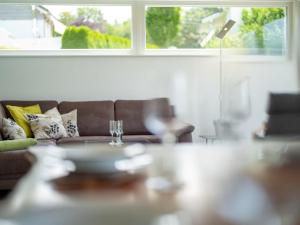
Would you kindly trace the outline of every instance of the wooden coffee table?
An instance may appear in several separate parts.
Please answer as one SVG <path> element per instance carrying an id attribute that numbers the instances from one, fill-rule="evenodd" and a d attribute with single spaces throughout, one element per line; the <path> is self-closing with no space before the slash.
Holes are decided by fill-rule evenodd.
<path id="1" fill-rule="evenodd" d="M 162 212 L 176 210 L 187 213 L 191 224 L 205 224 L 210 225 L 221 224 L 242 224 L 247 221 L 251 224 L 255 224 L 259 221 L 275 220 L 293 220 L 293 225 L 300 224 L 300 161 L 280 162 L 271 162 L 274 158 L 279 159 L 273 156 L 265 160 L 261 151 L 256 151 L 257 146 L 247 146 L 248 150 L 235 148 L 236 149 L 225 148 L 221 146 L 189 145 L 179 145 L 173 150 L 176 157 L 176 167 L 178 179 L 184 183 L 181 189 L 166 193 L 160 193 L 147 188 L 145 182 L 149 177 L 149 172 L 143 175 L 131 176 L 118 180 L 104 179 L 95 175 L 71 174 L 64 178 L 53 181 L 54 186 L 59 192 L 69 196 L 87 194 L 100 201 L 104 198 L 117 201 L 140 202 L 148 202 Z M 157 152 L 161 151 L 161 146 L 149 147 L 149 151 Z"/>

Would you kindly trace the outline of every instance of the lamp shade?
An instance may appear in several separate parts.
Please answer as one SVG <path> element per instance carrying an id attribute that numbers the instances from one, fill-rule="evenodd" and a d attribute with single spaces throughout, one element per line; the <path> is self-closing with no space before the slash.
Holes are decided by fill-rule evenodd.
<path id="1" fill-rule="evenodd" d="M 217 38 L 222 39 L 225 37 L 228 32 L 229 32 L 236 22 L 233 20 L 229 20 L 223 27 L 216 35 Z"/>

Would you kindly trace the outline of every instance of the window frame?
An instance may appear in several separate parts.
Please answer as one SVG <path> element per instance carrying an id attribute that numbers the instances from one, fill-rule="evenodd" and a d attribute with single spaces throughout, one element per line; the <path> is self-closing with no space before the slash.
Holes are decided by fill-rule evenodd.
<path id="1" fill-rule="evenodd" d="M 292 31 L 293 21 L 293 0 L 288 0 L 284 2 L 279 0 L 275 1 L 271 0 L 265 0 L 261 2 L 253 1 L 243 1 L 243 2 L 234 0 L 224 1 L 214 1 L 192 0 L 188 1 L 176 0 L 103 0 L 87 0 L 84 4 L 79 0 L 65 0 L 63 3 L 58 0 L 48 0 L 44 1 L 34 0 L 33 1 L 23 0 L 16 1 L 4 0 L 0 4 L 26 4 L 69 5 L 88 5 L 111 6 L 131 6 L 131 28 L 132 34 L 131 38 L 132 44 L 131 49 L 72 49 L 50 50 L 0 50 L 0 57 L 3 56 L 201 56 L 215 57 L 219 55 L 219 49 L 146 49 L 146 20 L 145 15 L 147 6 L 191 6 L 212 7 L 216 6 L 221 7 L 286 7 L 286 41 L 285 45 L 286 50 L 284 55 L 279 56 L 261 55 L 249 55 L 245 54 L 239 55 L 231 55 L 224 49 L 223 54 L 228 55 L 227 58 L 229 61 L 238 59 L 254 61 L 259 60 L 276 60 L 289 59 L 291 56 Z"/>

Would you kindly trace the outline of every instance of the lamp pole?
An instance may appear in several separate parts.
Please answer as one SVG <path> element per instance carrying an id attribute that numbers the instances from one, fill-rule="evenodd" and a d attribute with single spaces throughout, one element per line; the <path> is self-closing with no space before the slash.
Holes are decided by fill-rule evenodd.
<path id="1" fill-rule="evenodd" d="M 229 20 L 223 27 L 216 35 L 216 36 L 220 41 L 219 70 L 219 114 L 219 119 L 214 121 L 215 130 L 216 134 L 217 137 L 222 139 L 226 134 L 224 132 L 224 95 L 223 97 L 224 91 L 224 87 L 223 68 L 223 40 L 226 35 L 231 29 L 236 22 L 232 20 Z"/>
<path id="2" fill-rule="evenodd" d="M 222 53 L 223 55 L 222 46 L 222 40 L 224 39 L 220 39 L 220 49 L 219 66 L 219 114 L 221 121 L 223 118 L 223 71 L 222 64 L 223 66 Z"/>
<path id="3" fill-rule="evenodd" d="M 224 110 L 223 106 L 224 95 L 223 97 L 224 91 L 224 87 L 223 68 L 223 40 L 227 33 L 229 32 L 236 22 L 233 20 L 229 20 L 216 35 L 217 39 L 218 37 L 220 41 L 220 46 L 219 65 L 219 106 L 220 120 L 224 119 Z"/>

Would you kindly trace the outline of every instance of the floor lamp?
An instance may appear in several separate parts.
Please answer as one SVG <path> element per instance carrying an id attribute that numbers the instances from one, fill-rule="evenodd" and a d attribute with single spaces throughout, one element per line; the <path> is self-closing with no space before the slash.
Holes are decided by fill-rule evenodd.
<path id="1" fill-rule="evenodd" d="M 224 111 L 223 106 L 223 95 L 224 89 L 223 91 L 224 86 L 223 67 L 223 44 L 223 40 L 227 34 L 232 28 L 236 22 L 233 20 L 229 20 L 216 35 L 216 36 L 220 41 L 220 46 L 219 65 L 219 116 L 220 116 L 219 120 L 215 121 L 215 127 L 217 136 L 220 136 L 220 133 L 222 133 L 220 129 L 222 129 L 224 121 L 223 115 Z"/>

